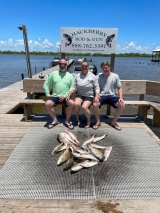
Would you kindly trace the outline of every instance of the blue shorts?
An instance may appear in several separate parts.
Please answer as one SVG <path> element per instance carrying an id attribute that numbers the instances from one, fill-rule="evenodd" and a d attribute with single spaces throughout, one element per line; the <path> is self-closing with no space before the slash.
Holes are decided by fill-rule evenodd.
<path id="1" fill-rule="evenodd" d="M 93 99 L 95 98 L 91 97 L 84 96 L 78 95 L 77 95 L 75 96 L 79 98 L 84 102 L 85 101 L 89 101 L 93 103 Z"/>
<path id="2" fill-rule="evenodd" d="M 52 100 L 50 101 L 54 102 L 55 107 L 58 103 L 64 103 L 67 107 L 67 103 L 65 98 L 63 102 L 61 102 L 59 101 L 59 97 L 56 97 L 52 96 L 54 97 L 49 97 L 48 101 L 49 100 Z"/>
<path id="3" fill-rule="evenodd" d="M 109 96 L 99 96 L 102 98 L 98 101 L 100 101 L 100 108 L 101 106 L 101 105 L 106 104 L 108 104 L 115 108 L 118 108 L 114 105 L 118 102 L 119 102 L 119 97 L 115 96 L 107 95 Z"/>

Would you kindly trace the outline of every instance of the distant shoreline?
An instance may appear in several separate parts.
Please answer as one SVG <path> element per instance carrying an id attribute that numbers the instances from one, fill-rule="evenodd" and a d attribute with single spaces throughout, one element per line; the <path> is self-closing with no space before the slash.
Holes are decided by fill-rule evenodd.
<path id="1" fill-rule="evenodd" d="M 116 55 L 116 57 L 152 57 L 152 54 L 148 54 L 144 53 L 140 54 L 141 53 L 119 53 L 114 55 Z M 79 53 L 75 54 L 74 52 L 74 54 L 70 53 L 65 53 L 67 57 L 68 56 L 88 56 L 92 57 L 91 56 L 101 57 L 105 56 L 104 57 L 110 56 L 110 54 L 105 54 L 95 53 L 91 55 L 90 53 L 84 53 L 86 54 Z M 34 51 L 29 53 L 31 54 L 29 55 L 45 55 L 56 56 L 60 55 L 60 53 L 54 52 L 42 52 Z M 11 50 L 5 51 L 1 51 L 0 49 L 0 54 L 25 54 L 25 52 L 23 51 L 20 52 L 16 51 L 9 51 Z"/>

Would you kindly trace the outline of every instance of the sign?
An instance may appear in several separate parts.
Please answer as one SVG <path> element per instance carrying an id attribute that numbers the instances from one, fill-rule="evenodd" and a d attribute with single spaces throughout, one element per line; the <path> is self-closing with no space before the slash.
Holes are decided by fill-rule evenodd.
<path id="1" fill-rule="evenodd" d="M 61 28 L 61 52 L 70 53 L 98 53 L 107 54 L 116 53 L 116 45 L 118 30 L 117 28 Z"/>

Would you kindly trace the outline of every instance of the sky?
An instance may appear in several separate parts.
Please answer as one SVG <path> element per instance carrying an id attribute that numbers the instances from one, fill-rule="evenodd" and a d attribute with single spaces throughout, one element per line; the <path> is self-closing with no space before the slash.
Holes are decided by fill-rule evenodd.
<path id="1" fill-rule="evenodd" d="M 25 51 L 23 36 L 23 32 L 17 28 L 22 24 L 26 26 L 29 47 L 29 51 L 58 52 L 61 41 L 60 30 L 62 27 L 91 28 L 118 28 L 118 34 L 116 46 L 116 53 L 128 53 L 132 52 L 137 53 L 151 53 L 152 50 L 156 49 L 160 49 L 160 20 L 159 16 L 160 12 L 160 0 L 38 0 L 0 0 L 0 51 Z"/>

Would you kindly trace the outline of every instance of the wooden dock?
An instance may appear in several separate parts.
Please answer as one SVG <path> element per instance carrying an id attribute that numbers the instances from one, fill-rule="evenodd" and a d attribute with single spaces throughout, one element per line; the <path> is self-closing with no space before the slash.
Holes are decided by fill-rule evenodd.
<path id="1" fill-rule="evenodd" d="M 82 212 L 89 213 L 98 213 L 102 212 L 107 213 L 123 213 L 159 213 L 160 209 L 159 200 L 119 200 L 115 199 L 109 200 L 110 199 L 92 200 L 72 200 L 55 200 L 23 199 L 0 199 L 0 212 L 7 213 L 13 212 L 17 213 L 28 212 L 33 212 L 37 213 L 46 212 L 57 212 L 78 213 Z M 25 99 L 26 95 L 23 91 L 23 85 L 21 81 L 7 87 L 0 89 L 0 168 L 2 168 L 5 163 L 30 127 L 38 126 L 43 127 L 46 123 L 46 121 L 38 121 L 25 122 L 23 114 L 11 114 L 19 105 L 20 101 Z M 132 117 L 127 119 L 124 123 L 123 117 L 119 119 L 120 126 L 123 128 L 141 128 L 145 129 L 158 144 L 160 144 L 160 127 L 154 127 L 154 128 L 150 126 L 152 116 L 148 116 L 147 124 L 143 123 L 139 123 L 137 119 Z M 102 120 L 102 124 L 101 128 L 111 128 L 109 124 L 111 119 Z M 54 70 L 57 70 L 57 67 L 54 67 L 42 72 L 45 76 Z M 38 78 L 39 74 L 37 74 L 32 77 L 34 78 Z M 59 124 L 60 126 L 64 124 Z"/>

